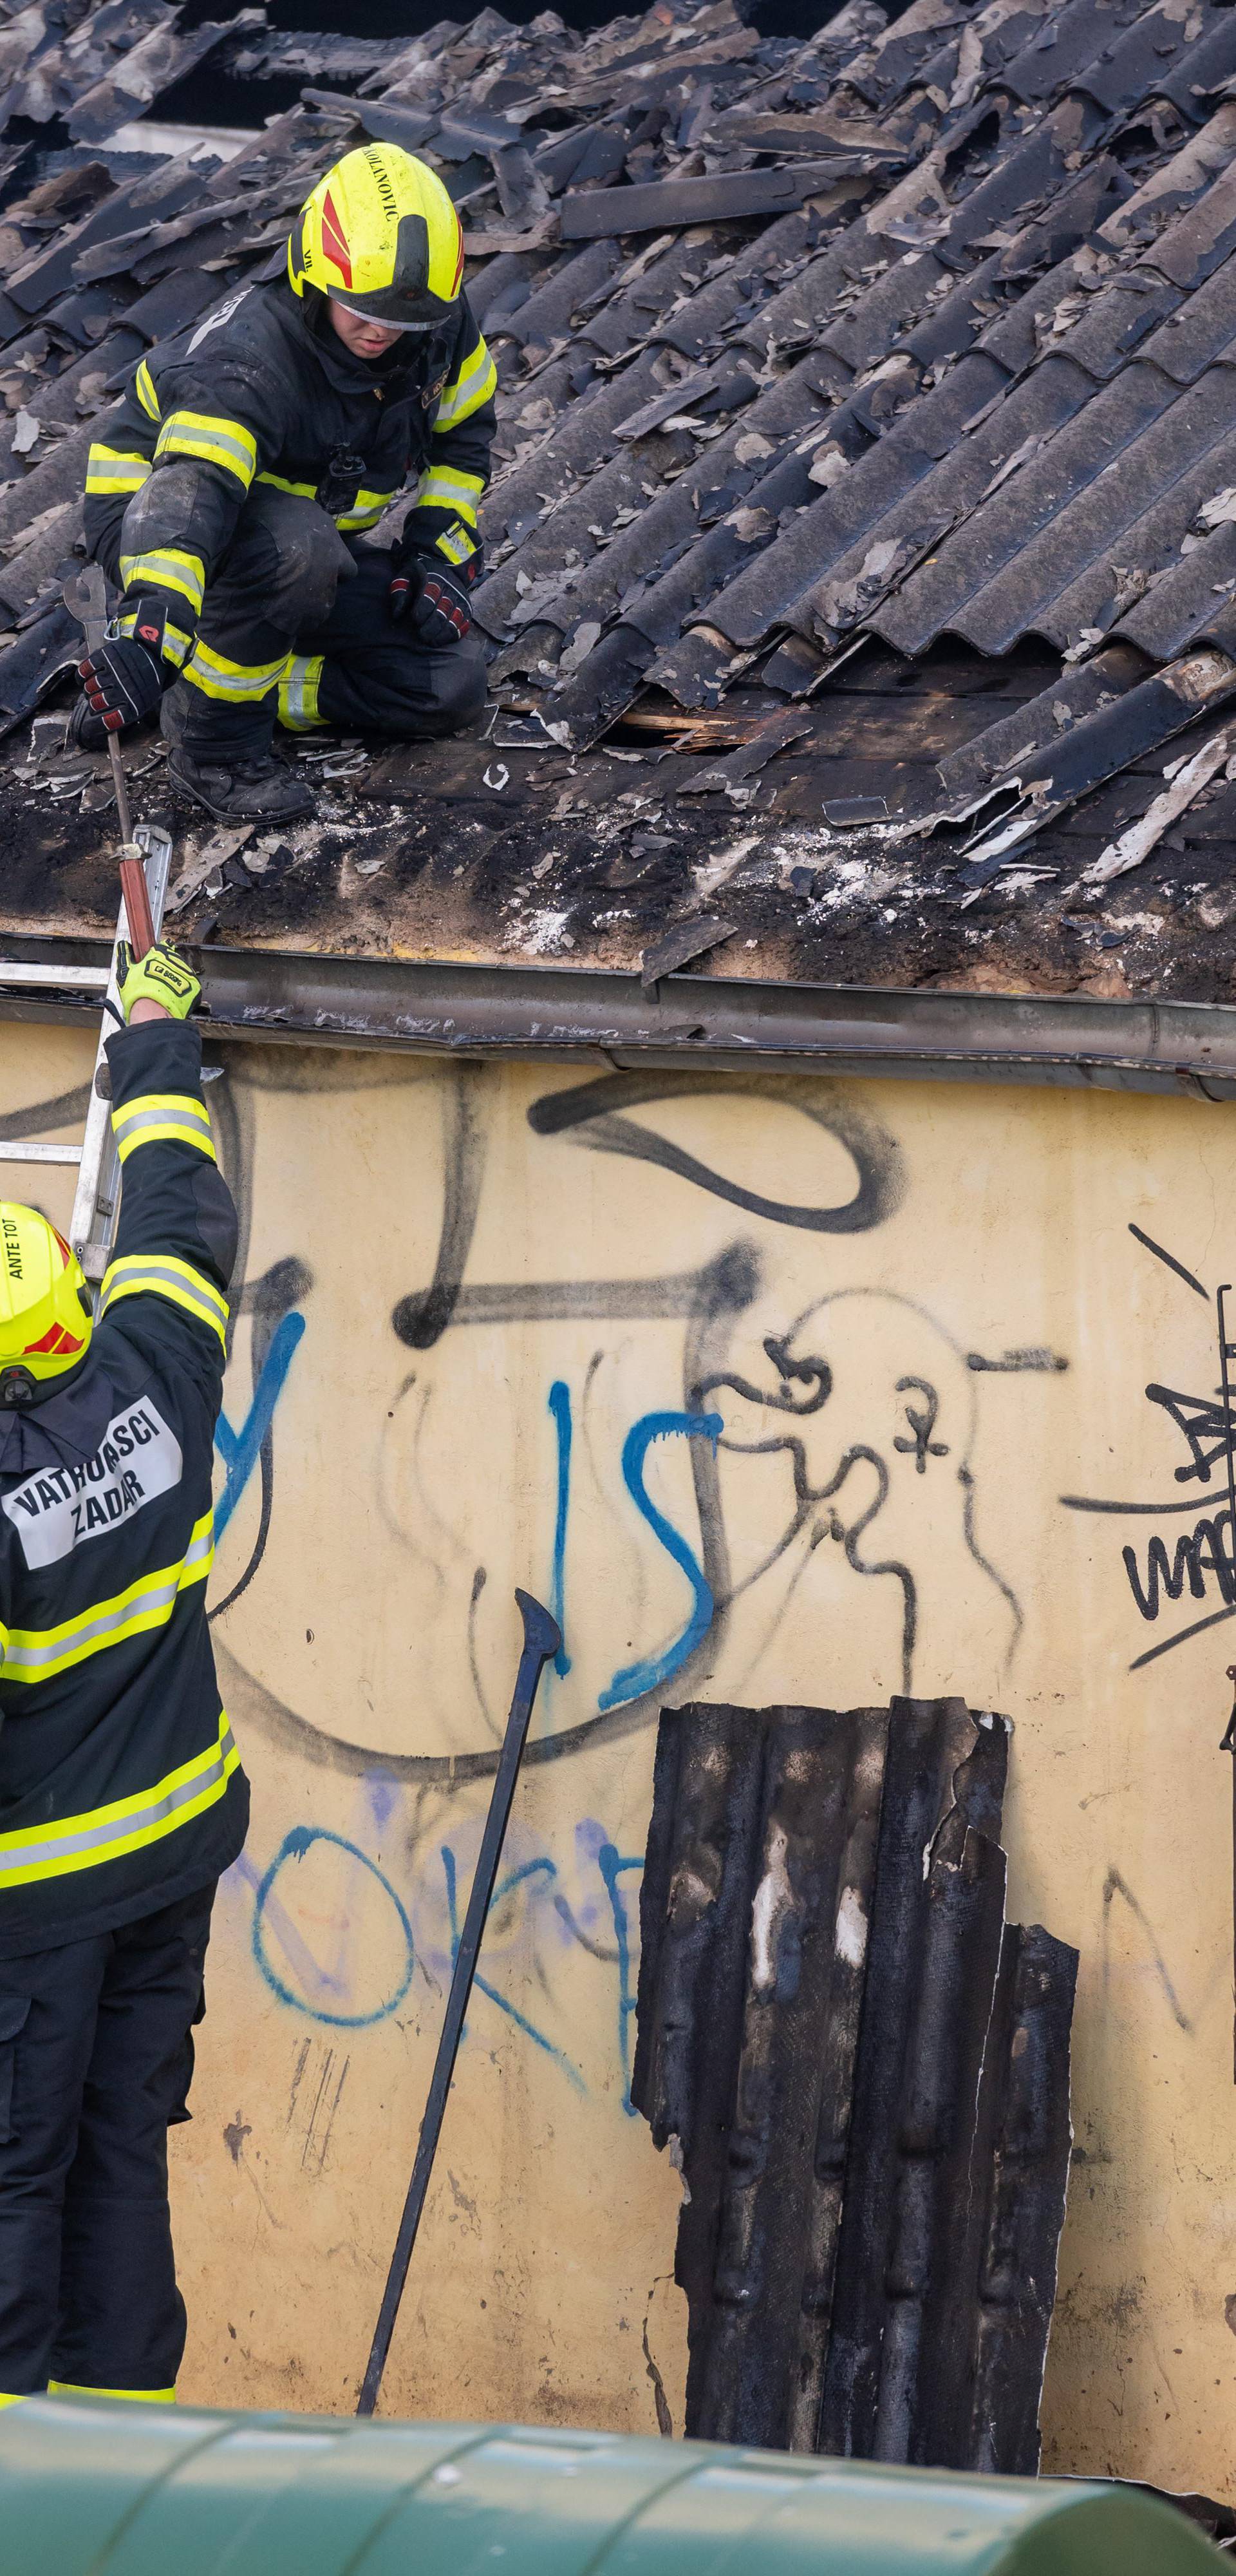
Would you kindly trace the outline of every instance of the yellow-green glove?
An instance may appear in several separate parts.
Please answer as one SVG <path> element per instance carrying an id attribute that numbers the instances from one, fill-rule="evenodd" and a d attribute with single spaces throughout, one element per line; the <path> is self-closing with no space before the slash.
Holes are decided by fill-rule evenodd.
<path id="1" fill-rule="evenodd" d="M 143 999 L 158 1004 L 174 1018 L 184 1019 L 200 998 L 200 982 L 173 946 L 159 941 L 139 960 L 134 960 L 128 942 L 118 943 L 116 969 L 119 995 L 126 1021 L 130 1019 L 134 1005 Z"/>

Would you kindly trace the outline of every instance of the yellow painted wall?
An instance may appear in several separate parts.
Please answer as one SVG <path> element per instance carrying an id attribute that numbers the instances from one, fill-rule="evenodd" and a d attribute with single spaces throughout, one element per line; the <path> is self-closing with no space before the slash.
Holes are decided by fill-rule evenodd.
<path id="1" fill-rule="evenodd" d="M 1236 2465 L 1236 2096 L 1232 2084 L 1231 1767 L 1220 1751 L 1233 1631 L 1199 1624 L 1224 1606 L 1212 1563 L 1148 1617 L 1136 1599 L 1156 1533 L 1167 1552 L 1222 1500 L 1204 1415 L 1218 1381 L 1210 1304 L 1130 1228 L 1137 1226 L 1209 1291 L 1236 1268 L 1232 1110 L 1181 1100 L 822 1080 L 611 1083 L 568 1067 L 463 1068 L 405 1057 L 233 1047 L 210 1095 L 224 1160 L 244 1205 L 244 1292 L 226 1398 L 236 1498 L 214 1576 L 220 1672 L 255 1793 L 251 1845 L 219 1898 L 192 2127 L 173 2139 L 179 2243 L 192 2323 L 183 2391 L 199 2400 L 346 2409 L 362 2368 L 415 2140 L 450 1959 L 452 1884 L 465 1894 L 517 1647 L 516 1581 L 552 1598 L 559 1468 L 571 1432 L 560 1585 L 569 1669 L 548 1675 L 387 2389 L 390 2410 L 652 2428 L 651 2355 L 680 2429 L 684 2333 L 671 2273 L 678 2182 L 625 2102 L 655 1711 L 663 1697 L 840 1704 L 948 1690 L 1011 1715 L 1010 1908 L 1080 1947 L 1074 2107 L 1077 2146 L 1045 2403 L 1046 2463 L 1232 2492 Z M 11 1025 L 0 1031 L 0 1110 L 52 1099 L 85 1078 L 83 1038 Z M 830 1401 L 803 1423 L 802 1512 L 775 1411 L 769 1336 L 832 1370 Z M 742 1380 L 707 1395 L 725 1424 L 719 1457 L 671 1421 L 713 1376 Z M 1160 1507 L 1134 1514 L 1077 1511 L 1065 1496 Z"/>

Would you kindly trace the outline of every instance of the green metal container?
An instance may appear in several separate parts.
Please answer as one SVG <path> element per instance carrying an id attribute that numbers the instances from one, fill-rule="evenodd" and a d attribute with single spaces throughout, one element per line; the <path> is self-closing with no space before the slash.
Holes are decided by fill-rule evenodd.
<path id="1" fill-rule="evenodd" d="M 0 2576 L 601 2576 L 860 2576 L 1191 2576 L 1217 2569 L 1219 2554 L 1167 2505 L 1110 2487 L 969 2476 L 572 2431 L 223 2413 L 57 2397 L 27 2400 L 0 2413 Z"/>

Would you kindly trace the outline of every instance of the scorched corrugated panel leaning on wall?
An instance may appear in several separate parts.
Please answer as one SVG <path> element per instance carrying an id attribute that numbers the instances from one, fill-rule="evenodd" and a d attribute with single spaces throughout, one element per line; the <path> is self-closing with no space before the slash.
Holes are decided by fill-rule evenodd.
<path id="1" fill-rule="evenodd" d="M 642 1954 L 634 2099 L 685 2175 L 675 2273 L 690 2303 L 689 2434 L 790 2449 L 1026 2473 L 1038 2466 L 1038 2412 L 1071 2147 L 1068 2044 L 1078 1955 L 1040 1928 L 1005 1924 L 1005 1856 L 998 1843 L 1009 1725 L 958 1700 L 897 1700 L 886 1710 L 688 1708 L 662 1713 L 641 1916 Z"/>

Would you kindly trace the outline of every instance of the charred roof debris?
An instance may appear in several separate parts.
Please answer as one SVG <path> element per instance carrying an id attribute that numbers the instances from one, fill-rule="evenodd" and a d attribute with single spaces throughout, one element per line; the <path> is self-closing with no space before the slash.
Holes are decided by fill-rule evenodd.
<path id="1" fill-rule="evenodd" d="M 670 0 L 581 36 L 548 12 L 521 28 L 492 11 L 388 42 L 272 31 L 261 7 L 213 20 L 164 0 L 38 0 L 0 20 L 0 718 L 11 926 L 85 932 L 109 915 L 102 763 L 67 758 L 56 723 L 80 640 L 59 593 L 76 559 L 85 450 L 144 350 L 281 264 L 288 220 L 327 161 L 369 134 L 403 143 L 441 171 L 464 221 L 469 290 L 500 372 L 499 433 L 476 615 L 491 647 L 491 707 L 474 737 L 434 746 L 309 745 L 324 791 L 319 823 L 199 871 L 184 935 L 352 952 L 559 958 L 657 973 L 660 953 L 727 975 L 1230 1001 L 1236 980 L 1236 892 L 1227 885 L 1236 767 L 1226 741 L 1236 666 L 1236 14 L 1215 0 L 918 0 L 889 24 L 874 0 L 852 0 L 807 43 L 759 36 L 728 0 Z M 136 801 L 168 806 L 157 741 L 134 755 Z M 178 816 L 191 872 L 210 837 Z"/>
<path id="2" fill-rule="evenodd" d="M 684 2176 L 675 2276 L 688 2295 L 687 2435 L 793 2450 L 1029 2475 L 1039 2468 L 1038 2415 L 1070 2161 L 1069 2058 L 1077 1953 L 1042 1928 L 1008 1924 L 1000 1830 L 1010 1723 L 957 1700 L 894 1699 L 889 1708 L 846 1711 L 696 1705 L 662 1713 L 641 1913 L 638 2036 L 631 2097 Z"/>

